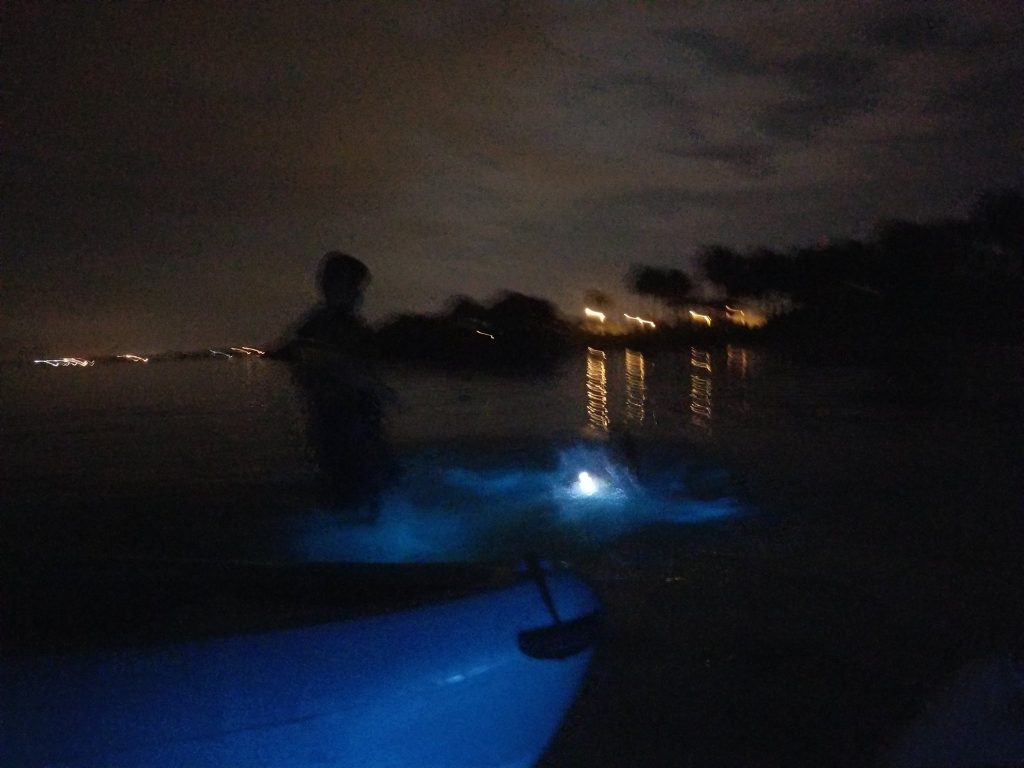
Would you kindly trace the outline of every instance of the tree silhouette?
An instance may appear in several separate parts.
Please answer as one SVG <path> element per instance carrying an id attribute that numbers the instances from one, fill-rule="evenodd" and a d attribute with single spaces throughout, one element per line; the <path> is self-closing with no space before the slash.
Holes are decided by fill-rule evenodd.
<path id="1" fill-rule="evenodd" d="M 488 308 L 488 318 L 495 328 L 508 332 L 540 334 L 560 334 L 563 329 L 563 324 L 553 303 L 546 300 L 516 292 L 505 292 Z"/>
<path id="2" fill-rule="evenodd" d="M 703 248 L 698 255 L 698 259 L 708 279 L 712 282 L 724 288 L 732 295 L 739 296 L 749 294 L 749 270 L 745 258 L 734 250 L 723 246 L 716 245 Z"/>
<path id="3" fill-rule="evenodd" d="M 634 265 L 627 275 L 626 282 L 630 290 L 639 295 L 649 297 L 659 301 L 672 309 L 681 309 L 689 300 L 693 287 L 692 281 L 688 275 L 680 270 L 639 265 Z"/>
<path id="4" fill-rule="evenodd" d="M 478 301 L 470 297 L 462 295 L 456 295 L 449 298 L 446 304 L 446 316 L 455 323 L 478 323 L 486 320 L 487 309 Z"/>
<path id="5" fill-rule="evenodd" d="M 764 296 L 771 293 L 792 293 L 793 287 L 794 260 L 785 254 L 766 248 L 760 248 L 747 258 L 750 270 L 750 295 L 757 296 Z"/>
<path id="6" fill-rule="evenodd" d="M 990 191 L 982 194 L 972 210 L 971 220 L 983 242 L 988 246 L 1013 256 L 1024 270 L 1024 197 L 1019 190 L 1004 188 Z"/>
<path id="7" fill-rule="evenodd" d="M 898 219 L 882 220 L 869 241 L 843 240 L 783 252 L 761 249 L 745 255 L 723 246 L 707 246 L 698 254 L 705 275 L 733 297 L 766 297 L 773 293 L 789 296 L 795 309 L 785 318 L 772 319 L 772 325 L 787 332 L 840 335 L 947 332 L 954 324 L 958 332 L 980 333 L 996 338 L 1010 338 L 1020 322 L 1024 289 L 1024 197 L 1020 190 L 1003 188 L 984 192 L 977 200 L 968 219 L 947 219 L 923 223 Z"/>
<path id="8" fill-rule="evenodd" d="M 614 303 L 610 296 L 605 292 L 598 289 L 589 289 L 584 294 L 584 301 L 586 306 L 596 308 L 600 310 L 605 310 L 611 308 Z"/>

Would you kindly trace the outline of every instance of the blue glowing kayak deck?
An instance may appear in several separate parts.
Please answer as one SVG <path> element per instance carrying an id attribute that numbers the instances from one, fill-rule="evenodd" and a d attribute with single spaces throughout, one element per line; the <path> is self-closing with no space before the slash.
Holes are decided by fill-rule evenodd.
<path id="1" fill-rule="evenodd" d="M 110 564 L 61 568 L 59 575 L 5 569 L 0 677 L 0 763 L 7 765 L 59 765 L 206 766 L 403 765 L 528 766 L 537 760 L 569 707 L 587 666 L 599 625 L 599 603 L 589 588 L 570 572 L 545 573 L 542 578 L 473 566 L 400 566 L 201 564 L 151 564 L 145 568 Z"/>

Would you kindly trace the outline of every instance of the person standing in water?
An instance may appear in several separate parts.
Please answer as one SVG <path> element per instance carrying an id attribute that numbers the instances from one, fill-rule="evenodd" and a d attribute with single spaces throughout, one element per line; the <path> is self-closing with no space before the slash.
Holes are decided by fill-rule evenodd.
<path id="1" fill-rule="evenodd" d="M 364 292 L 372 276 L 363 261 L 334 250 L 321 259 L 318 281 L 323 300 L 300 321 L 285 342 L 270 355 L 289 364 L 292 377 L 304 398 L 307 414 L 307 437 L 316 456 L 325 503 L 335 509 L 355 512 L 361 516 L 375 516 L 381 492 L 396 474 L 396 464 L 384 434 L 384 422 L 387 406 L 394 402 L 394 393 L 382 382 L 373 369 L 373 334 L 359 314 Z"/>

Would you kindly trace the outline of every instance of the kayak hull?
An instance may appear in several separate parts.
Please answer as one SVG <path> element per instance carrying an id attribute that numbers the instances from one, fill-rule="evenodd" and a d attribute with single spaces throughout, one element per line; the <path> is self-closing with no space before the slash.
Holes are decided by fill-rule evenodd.
<path id="1" fill-rule="evenodd" d="M 563 653 L 529 655 L 520 636 L 594 619 L 600 607 L 591 590 L 573 574 L 562 572 L 546 574 L 547 601 L 535 581 L 525 578 L 503 587 L 381 615 L 154 646 L 88 650 L 4 658 L 0 678 L 3 694 L 0 760 L 4 765 L 263 766 L 396 766 L 402 765 L 529 766 L 539 758 L 574 698 L 591 657 L 590 642 L 575 643 Z"/>

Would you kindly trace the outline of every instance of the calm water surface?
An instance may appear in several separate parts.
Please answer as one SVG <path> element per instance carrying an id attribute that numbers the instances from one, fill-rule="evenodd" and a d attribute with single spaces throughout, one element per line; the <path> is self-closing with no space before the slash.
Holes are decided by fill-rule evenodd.
<path id="1" fill-rule="evenodd" d="M 568 562 L 592 580 L 608 607 L 609 632 L 584 691 L 544 764 L 683 765 L 862 765 L 880 760 L 900 729 L 962 663 L 1015 645 L 1023 628 L 1020 553 L 1024 529 L 1020 487 L 1022 349 L 961 346 L 957 350 L 864 351 L 842 363 L 811 362 L 759 348 L 691 348 L 657 355 L 618 350 L 581 352 L 548 378 L 455 377 L 392 368 L 379 372 L 398 395 L 386 432 L 403 469 L 372 521 L 329 508 L 316 491 L 316 457 L 305 436 L 306 406 L 282 364 L 250 358 L 64 368 L 7 365 L 0 370 L 0 531 L 6 551 L 107 556 L 395 560 L 507 559 L 533 552 Z M 607 483 L 595 497 L 580 498 L 572 484 L 584 469 Z"/>

